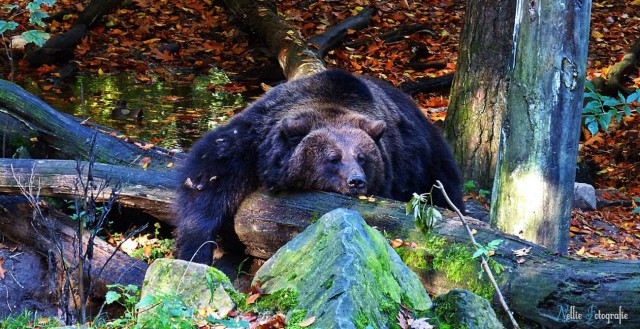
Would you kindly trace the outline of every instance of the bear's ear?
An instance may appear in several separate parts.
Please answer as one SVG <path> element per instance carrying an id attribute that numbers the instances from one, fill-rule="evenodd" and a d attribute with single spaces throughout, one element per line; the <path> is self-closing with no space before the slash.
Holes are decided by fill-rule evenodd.
<path id="1" fill-rule="evenodd" d="M 308 134 L 311 130 L 312 126 L 312 121 L 302 118 L 303 119 L 298 119 L 284 118 L 280 123 L 280 133 L 285 137 L 292 140 L 301 138 Z"/>
<path id="2" fill-rule="evenodd" d="M 362 122 L 361 127 L 371 138 L 375 140 L 379 140 L 382 136 L 386 128 L 386 124 L 384 121 L 380 120 L 366 120 Z"/>

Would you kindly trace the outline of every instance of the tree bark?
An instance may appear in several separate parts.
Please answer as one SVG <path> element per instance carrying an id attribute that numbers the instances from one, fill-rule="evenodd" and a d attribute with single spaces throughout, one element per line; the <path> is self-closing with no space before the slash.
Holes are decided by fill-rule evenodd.
<path id="1" fill-rule="evenodd" d="M 512 37 L 515 14 L 515 2 L 503 0 L 472 0 L 467 3 L 459 44 L 460 48 L 455 76 L 451 90 L 447 115 L 444 124 L 445 134 L 452 147 L 456 161 L 459 165 L 464 180 L 474 180 L 480 188 L 489 189 L 493 185 L 499 140 L 499 133 L 503 115 L 506 107 L 506 93 L 508 84 L 507 67 L 513 42 Z"/>
<path id="2" fill-rule="evenodd" d="M 77 251 L 77 237 L 74 229 L 67 225 L 66 220 L 59 216 L 48 215 L 46 221 L 34 219 L 33 210 L 25 198 L 19 198 L 0 195 L 0 224 L 2 235 L 10 240 L 32 246 L 46 258 L 52 257 L 58 261 L 63 261 L 74 267 L 78 258 L 73 254 Z M 106 285 L 117 283 L 125 285 L 132 284 L 141 286 L 148 265 L 144 261 L 133 259 L 121 252 L 117 252 L 114 247 L 99 239 L 95 239 L 93 254 L 91 275 L 95 286 L 93 293 L 97 296 L 104 296 L 107 290 Z M 62 248 L 58 248 L 50 233 L 51 228 L 60 242 Z M 82 240 L 86 243 L 88 239 L 87 233 Z M 115 252 L 115 256 L 109 259 Z"/>
<path id="3" fill-rule="evenodd" d="M 585 77 L 591 1 L 565 1 L 554 2 L 518 2 L 514 35 L 514 46 L 509 74 L 511 79 L 507 91 L 506 106 L 508 110 L 502 123 L 497 163 L 496 178 L 492 195 L 491 219 L 500 229 L 562 253 L 567 253 L 569 225 L 572 204 Z"/>
<path id="4" fill-rule="evenodd" d="M 471 220 L 478 241 L 484 244 L 495 239 L 502 239 L 506 241 L 500 245 L 497 254 L 492 257 L 506 268 L 498 277 L 500 284 L 511 307 L 520 317 L 547 327 L 563 327 L 558 315 L 561 307 L 575 306 L 580 312 L 586 312 L 590 306 L 594 305 L 603 312 L 612 312 L 613 307 L 621 306 L 631 316 L 623 325 L 640 324 L 640 305 L 637 301 L 640 291 L 640 261 L 613 261 L 579 260 L 556 256 L 546 249 L 512 236 L 487 228 L 483 222 Z M 292 194 L 274 194 L 258 191 L 248 197 L 237 212 L 235 219 L 235 229 L 248 254 L 263 259 L 270 257 L 279 248 L 307 227 L 313 220 L 338 207 L 348 208 L 358 211 L 370 225 L 374 226 L 393 238 L 424 245 L 428 239 L 415 228 L 413 220 L 405 214 L 404 204 L 396 201 L 379 199 L 374 202 L 365 201 L 333 193 L 311 192 Z M 138 200 L 147 198 L 166 210 L 174 197 L 173 190 L 167 191 L 164 185 L 154 189 L 153 183 L 165 181 L 170 173 L 144 172 L 145 177 L 141 177 L 142 171 L 111 176 L 114 183 L 120 181 L 123 187 L 122 194 L 127 194 L 127 181 L 141 193 L 135 196 Z M 443 293 L 453 288 L 469 288 L 463 283 L 458 283 L 448 276 L 444 270 L 422 270 L 414 268 L 429 292 L 436 294 Z M 465 232 L 457 218 L 450 211 L 443 211 L 444 218 L 432 233 L 452 243 L 470 245 Z M 0 221 L 0 228 L 3 232 L 17 230 L 12 236 L 14 240 L 30 243 L 30 235 L 20 235 L 29 230 L 27 216 L 22 211 L 22 217 L 14 211 L 4 212 L 15 215 L 12 221 Z M 31 164 L 36 163 L 36 172 L 44 173 L 49 163 L 55 163 L 51 169 L 61 167 L 64 161 L 51 161 L 13 160 L 13 164 L 19 164 L 24 175 L 30 175 Z M 41 196 L 60 196 L 58 182 L 49 187 L 42 184 L 52 179 L 45 174 L 41 180 Z M 95 178 L 102 178 L 103 173 L 126 172 L 113 166 L 95 166 L 94 171 Z M 513 250 L 532 247 L 529 257 L 524 255 L 525 262 L 518 265 L 518 257 L 513 256 Z M 76 162 L 66 161 L 67 171 L 71 171 Z M 171 218 L 164 216 L 160 219 L 171 224 Z M 0 191 L 6 191 L 5 183 L 1 183 Z M 578 327 L 585 327 L 584 323 L 573 323 Z M 8 166 L 5 162 L 2 172 L 6 172 Z M 425 255 L 429 260 L 433 255 Z"/>
<path id="5" fill-rule="evenodd" d="M 96 184 L 106 180 L 110 182 L 109 186 L 98 199 L 107 200 L 112 190 L 116 187 L 119 195 L 118 201 L 121 205 L 143 211 L 171 225 L 173 218 L 172 203 L 177 180 L 175 173 L 171 172 L 159 172 L 95 163 L 92 172 Z M 40 196 L 68 198 L 74 196 L 74 189 L 78 175 L 77 169 L 78 162 L 71 160 L 32 160 L 0 159 L 0 193 L 20 194 L 20 185 L 25 186 L 33 175 Z M 82 174 L 86 175 L 88 162 L 81 162 Z"/>
<path id="6" fill-rule="evenodd" d="M 638 40 L 625 54 L 621 60 L 610 68 L 607 73 L 607 79 L 600 78 L 596 78 L 592 80 L 597 92 L 612 96 L 617 96 L 619 92 L 625 95 L 628 95 L 636 91 L 634 88 L 629 88 L 624 85 L 626 81 L 630 80 L 628 75 L 634 72 L 640 62 L 640 40 Z"/>
<path id="7" fill-rule="evenodd" d="M 225 4 L 235 15 L 242 22 L 247 22 L 249 28 L 256 38 L 262 41 L 266 46 L 270 55 L 278 59 L 280 64 L 288 81 L 297 78 L 326 70 L 323 60 L 312 50 L 307 46 L 306 41 L 297 30 L 293 28 L 273 10 L 269 7 L 267 2 L 263 1 L 245 0 L 224 0 Z"/>
<path id="8" fill-rule="evenodd" d="M 607 320 L 585 320 L 590 309 L 604 313 L 617 313 L 619 305 L 629 318 L 620 325 L 613 323 L 612 328 L 623 327 L 627 328 L 640 327 L 640 261 L 611 261 L 581 260 L 553 255 L 549 250 L 507 234 L 490 229 L 484 223 L 471 219 L 477 241 L 484 244 L 496 239 L 504 240 L 492 258 L 504 266 L 504 270 L 496 277 L 512 311 L 528 323 L 550 328 L 582 328 L 603 327 Z M 323 214 L 338 207 L 348 208 L 358 211 L 369 225 L 376 227 L 392 239 L 399 238 L 406 242 L 414 242 L 418 244 L 417 253 L 427 240 L 426 236 L 415 228 L 414 221 L 405 214 L 404 204 L 396 201 L 379 199 L 374 202 L 364 201 L 336 194 L 323 192 L 312 192 L 293 194 L 273 194 L 259 191 L 247 198 L 240 208 L 235 218 L 235 228 L 240 240 L 246 245 L 248 254 L 265 259 Z M 434 229 L 433 234 L 446 238 L 449 243 L 470 244 L 467 234 L 459 219 L 451 211 L 443 211 L 443 219 Z M 441 270 L 417 272 L 428 291 L 433 294 L 443 293 L 453 288 L 468 288 L 464 284 L 456 283 Z M 560 316 L 562 311 L 569 313 L 569 306 L 575 306 L 575 310 L 583 314 L 583 319 L 565 322 Z M 514 249 L 532 248 L 527 256 L 515 257 Z M 521 265 L 517 260 L 521 258 L 525 261 Z"/>
<path id="9" fill-rule="evenodd" d="M 6 116 L 37 133 L 41 139 L 53 147 L 58 154 L 70 159 L 87 157 L 89 150 L 89 142 L 96 133 L 97 162 L 99 162 L 139 168 L 143 167 L 142 159 L 149 158 L 148 168 L 156 170 L 170 170 L 174 162 L 184 157 L 184 155 L 176 156 L 161 148 L 155 147 L 146 150 L 131 143 L 126 139 L 118 138 L 101 133 L 97 129 L 83 125 L 68 116 L 60 113 L 35 96 L 27 92 L 18 86 L 7 81 L 0 80 L 0 116 Z"/>
<path id="10" fill-rule="evenodd" d="M 30 64 L 34 66 L 40 66 L 44 64 L 53 64 L 67 61 L 73 58 L 73 53 L 75 46 L 81 43 L 82 39 L 101 17 L 118 7 L 123 0 L 92 0 L 90 4 L 79 14 L 78 18 L 73 24 L 70 30 L 47 41 L 43 46 L 28 53 L 26 57 Z"/>

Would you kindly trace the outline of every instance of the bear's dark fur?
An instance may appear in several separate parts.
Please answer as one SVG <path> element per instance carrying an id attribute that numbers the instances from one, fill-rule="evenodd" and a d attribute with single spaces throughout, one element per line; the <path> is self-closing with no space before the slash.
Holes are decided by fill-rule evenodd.
<path id="1" fill-rule="evenodd" d="M 212 244 L 206 244 L 196 253 L 203 243 L 214 239 L 224 223 L 230 223 L 239 205 L 247 195 L 262 186 L 270 190 L 316 190 L 331 191 L 349 195 L 374 195 L 406 201 L 415 193 L 429 192 L 436 179 L 440 180 L 456 206 L 463 209 L 460 175 L 449 146 L 439 132 L 420 111 L 410 97 L 384 82 L 335 70 L 330 70 L 307 77 L 297 79 L 275 87 L 225 125 L 207 134 L 193 146 L 188 160 L 181 170 L 177 206 L 177 258 L 193 261 L 208 264 L 212 257 Z M 434 188 L 434 204 L 447 207 L 442 194 Z"/>

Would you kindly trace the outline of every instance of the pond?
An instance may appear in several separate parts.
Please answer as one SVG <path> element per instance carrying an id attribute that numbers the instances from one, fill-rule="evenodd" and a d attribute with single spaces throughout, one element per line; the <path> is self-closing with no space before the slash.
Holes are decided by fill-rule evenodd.
<path id="1" fill-rule="evenodd" d="M 78 75 L 73 82 L 43 91 L 42 83 L 31 78 L 20 84 L 28 91 L 36 95 L 58 110 L 116 130 L 126 135 L 167 148 L 187 151 L 194 141 L 208 131 L 227 121 L 232 115 L 244 107 L 245 103 L 242 94 L 226 92 L 220 88 L 230 81 L 222 71 L 213 70 L 208 75 L 192 77 L 187 74 L 176 74 L 167 78 L 151 77 L 150 82 L 141 83 L 135 75 L 128 73 L 89 76 L 85 75 Z"/>

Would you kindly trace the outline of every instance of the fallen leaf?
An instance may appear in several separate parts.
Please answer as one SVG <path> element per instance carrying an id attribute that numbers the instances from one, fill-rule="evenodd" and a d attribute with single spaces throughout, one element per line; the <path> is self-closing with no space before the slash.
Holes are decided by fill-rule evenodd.
<path id="1" fill-rule="evenodd" d="M 0 258 L 0 279 L 4 279 L 6 270 L 2 267 L 2 265 L 5 259 L 4 258 Z"/>
<path id="2" fill-rule="evenodd" d="M 314 316 L 311 317 L 306 319 L 298 324 L 299 327 L 307 327 L 314 323 L 316 319 L 316 317 Z"/>

